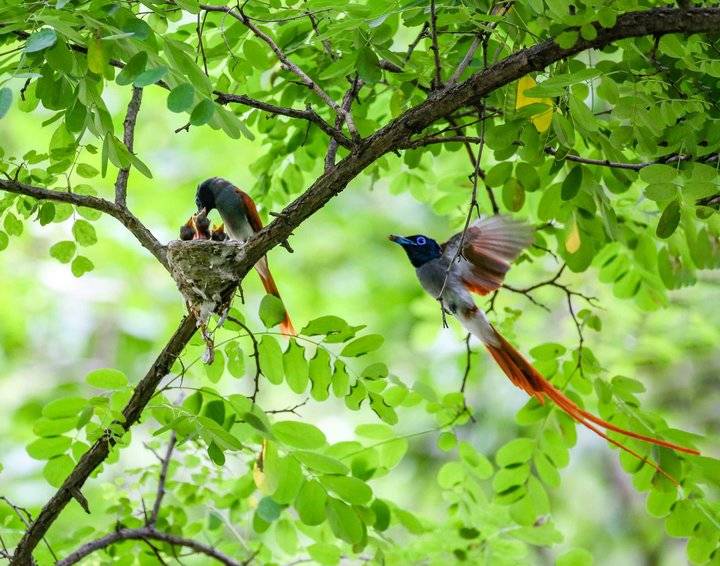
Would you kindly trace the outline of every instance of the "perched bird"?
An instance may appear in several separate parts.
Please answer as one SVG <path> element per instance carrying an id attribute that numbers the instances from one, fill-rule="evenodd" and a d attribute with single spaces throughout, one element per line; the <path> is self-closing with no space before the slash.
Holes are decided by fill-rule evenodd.
<path id="1" fill-rule="evenodd" d="M 225 179 L 214 177 L 203 182 L 198 186 L 196 194 L 196 204 L 198 211 L 198 217 L 205 217 L 212 209 L 217 209 L 224 223 L 224 231 L 231 239 L 244 242 L 257 232 L 262 229 L 262 223 L 254 202 L 249 195 Z M 281 298 L 276 284 L 270 272 L 267 259 L 265 256 L 255 264 L 255 268 L 258 273 L 267 293 Z M 285 317 L 280 326 L 282 332 L 287 335 L 296 335 L 296 333 L 286 310 Z"/>
<path id="2" fill-rule="evenodd" d="M 646 460 L 631 449 L 608 437 L 599 427 L 650 443 L 695 455 L 700 453 L 696 450 L 621 428 L 582 409 L 546 379 L 490 324 L 483 311 L 475 305 L 471 293 L 485 295 L 499 288 L 511 264 L 532 241 L 532 227 L 499 215 L 479 220 L 469 226 L 465 234 L 459 233 L 443 244 L 439 244 L 428 236 L 420 235 L 405 237 L 390 235 L 390 240 L 402 246 L 415 269 L 421 285 L 433 297 L 440 299 L 445 311 L 455 316 L 466 329 L 483 343 L 501 369 L 513 383 L 543 404 L 546 397 L 577 422 L 636 457 Z M 659 466 L 655 465 L 656 470 L 667 475 Z"/>

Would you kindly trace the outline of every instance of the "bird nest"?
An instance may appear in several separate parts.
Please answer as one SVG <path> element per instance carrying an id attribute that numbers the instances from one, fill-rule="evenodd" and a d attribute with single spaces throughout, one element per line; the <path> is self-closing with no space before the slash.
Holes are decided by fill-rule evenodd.
<path id="1" fill-rule="evenodd" d="M 197 240 L 187 241 L 175 240 L 168 243 L 167 256 L 171 273 L 180 291 L 186 300 L 189 308 L 194 312 L 200 324 L 204 324 L 212 313 L 222 314 L 232 298 L 232 294 L 239 282 L 234 267 L 237 263 L 241 244 L 233 242 L 218 242 L 210 240 Z"/>

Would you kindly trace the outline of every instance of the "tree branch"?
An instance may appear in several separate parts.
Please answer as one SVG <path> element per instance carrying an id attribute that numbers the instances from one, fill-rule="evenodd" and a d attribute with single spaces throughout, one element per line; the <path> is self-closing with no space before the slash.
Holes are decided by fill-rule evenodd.
<path id="1" fill-rule="evenodd" d="M 613 168 L 638 171 L 651 165 L 658 164 L 669 164 L 673 163 L 693 161 L 701 163 L 708 163 L 720 160 L 720 153 L 705 156 L 701 158 L 695 158 L 690 155 L 673 155 L 665 157 L 652 161 L 638 163 L 616 162 L 607 160 L 587 158 L 571 154 L 568 154 L 557 158 L 584 164 L 602 166 Z M 546 147 L 545 152 L 550 155 L 557 156 L 557 148 Z"/>
<path id="2" fill-rule="evenodd" d="M 237 103 L 268 112 L 268 113 L 306 120 L 317 125 L 321 130 L 343 147 L 350 148 L 353 144 L 338 128 L 334 128 L 309 107 L 304 110 L 283 107 L 253 99 L 244 95 L 231 94 L 218 91 L 214 91 L 218 103 L 224 105 L 231 102 Z"/>
<path id="3" fill-rule="evenodd" d="M 200 9 L 210 12 L 224 12 L 236 19 L 244 25 L 257 37 L 267 44 L 281 62 L 284 68 L 297 76 L 303 84 L 311 90 L 344 120 L 353 138 L 357 137 L 357 131 L 350 112 L 345 110 L 339 105 L 308 75 L 297 65 L 293 63 L 273 39 L 261 30 L 243 13 L 242 9 L 238 10 L 225 6 L 216 5 L 200 4 Z"/>
<path id="4" fill-rule="evenodd" d="M 356 73 L 354 77 L 351 81 L 351 85 L 346 92 L 342 101 L 342 108 L 349 112 L 353 102 L 358 92 L 364 83 Z M 338 141 L 331 138 L 325 160 L 325 166 L 326 170 L 334 166 L 338 147 Z M 335 126 L 339 130 L 342 126 L 342 118 L 338 115 Z"/>
<path id="5" fill-rule="evenodd" d="M 132 153 L 134 144 L 134 131 L 141 102 L 143 89 L 138 87 L 133 87 L 131 99 L 128 106 L 124 123 L 124 132 L 123 141 L 129 152 Z M 129 166 L 119 170 L 115 184 L 115 203 L 125 208 L 126 204 L 127 186 L 129 175 Z"/>
<path id="6" fill-rule="evenodd" d="M 165 487 L 169 465 L 172 458 L 173 451 L 175 447 L 177 438 L 175 431 L 172 431 L 164 457 L 161 460 L 161 466 L 156 496 L 151 514 L 146 526 L 153 527 L 156 525 L 157 520 L 162 502 L 166 492 Z"/>
<path id="7" fill-rule="evenodd" d="M 11 564 L 24 566 L 32 563 L 31 555 L 33 550 L 62 511 L 72 498 L 72 491 L 79 490 L 97 467 L 106 459 L 116 442 L 115 438 L 108 434 L 97 440 L 83 456 L 62 485 L 43 508 L 17 545 Z M 125 431 L 129 430 L 138 420 L 161 380 L 169 371 L 174 361 L 180 354 L 195 332 L 196 328 L 195 319 L 191 316 L 187 316 L 182 321 L 165 347 L 146 374 L 136 387 L 131 398 L 123 410 L 124 422 L 119 423 Z"/>
<path id="8" fill-rule="evenodd" d="M 113 217 L 119 221 L 132 233 L 142 246 L 149 250 L 164 267 L 168 269 L 166 248 L 160 243 L 144 224 L 125 207 L 105 199 L 88 195 L 81 195 L 69 192 L 51 190 L 30 185 L 18 181 L 7 179 L 0 179 L 0 190 L 32 197 L 39 200 L 48 200 L 62 202 L 97 210 Z"/>
<path id="9" fill-rule="evenodd" d="M 245 563 L 237 561 L 211 546 L 198 541 L 159 531 L 150 525 L 145 527 L 132 529 L 123 528 L 88 543 L 82 546 L 63 559 L 57 562 L 55 566 L 69 566 L 77 563 L 82 559 L 96 551 L 106 548 L 118 542 L 129 540 L 140 540 L 144 541 L 153 540 L 161 541 L 171 545 L 185 547 L 212 558 L 227 566 L 240 566 Z"/>
<path id="10" fill-rule="evenodd" d="M 431 42 L 431 49 L 433 53 L 434 65 L 434 73 L 433 88 L 438 90 L 442 85 L 442 70 L 439 52 L 437 33 L 437 17 L 435 0 L 430 0 L 430 20 Z"/>

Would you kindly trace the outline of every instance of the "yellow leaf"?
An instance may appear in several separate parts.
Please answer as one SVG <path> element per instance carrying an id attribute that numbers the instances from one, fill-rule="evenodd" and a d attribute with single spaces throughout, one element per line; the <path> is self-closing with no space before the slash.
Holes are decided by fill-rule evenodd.
<path id="1" fill-rule="evenodd" d="M 253 467 L 253 476 L 254 482 L 257 488 L 263 491 L 263 487 L 266 481 L 266 477 L 264 471 L 264 461 L 265 451 L 267 446 L 267 442 L 264 438 L 261 450 L 255 463 Z"/>
<path id="2" fill-rule="evenodd" d="M 107 62 L 107 57 L 104 48 L 103 42 L 97 38 L 92 38 L 88 44 L 87 59 L 88 69 L 92 72 L 101 75 L 103 74 L 104 68 Z"/>
<path id="3" fill-rule="evenodd" d="M 573 221 L 568 234 L 565 240 L 565 247 L 568 252 L 572 254 L 578 251 L 581 245 L 581 239 L 577 223 L 573 217 Z"/>
<path id="4" fill-rule="evenodd" d="M 527 75 L 519 79 L 517 88 L 516 103 L 516 110 L 532 104 L 539 103 L 547 105 L 547 109 L 539 113 L 532 116 L 531 120 L 538 132 L 544 132 L 548 130 L 552 122 L 553 102 L 551 98 L 534 98 L 525 95 L 525 91 L 537 85 L 535 80 L 531 77 Z"/>

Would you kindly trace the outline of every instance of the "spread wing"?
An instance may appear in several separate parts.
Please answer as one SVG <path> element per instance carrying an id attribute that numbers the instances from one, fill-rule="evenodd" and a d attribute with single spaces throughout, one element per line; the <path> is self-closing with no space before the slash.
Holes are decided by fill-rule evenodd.
<path id="1" fill-rule="evenodd" d="M 255 204 L 252 198 L 246 193 L 239 188 L 235 188 L 236 193 L 240 196 L 245 206 L 247 218 L 254 232 L 258 232 L 262 229 L 263 225 Z"/>
<path id="2" fill-rule="evenodd" d="M 503 216 L 493 216 L 480 219 L 470 225 L 463 240 L 462 233 L 458 233 L 443 245 L 445 255 L 451 259 L 454 257 L 462 240 L 461 258 L 458 265 L 462 281 L 470 291 L 483 295 L 491 292 L 500 287 L 504 278 L 512 263 L 524 249 L 530 245 L 533 239 L 533 228 L 525 224 Z"/>

